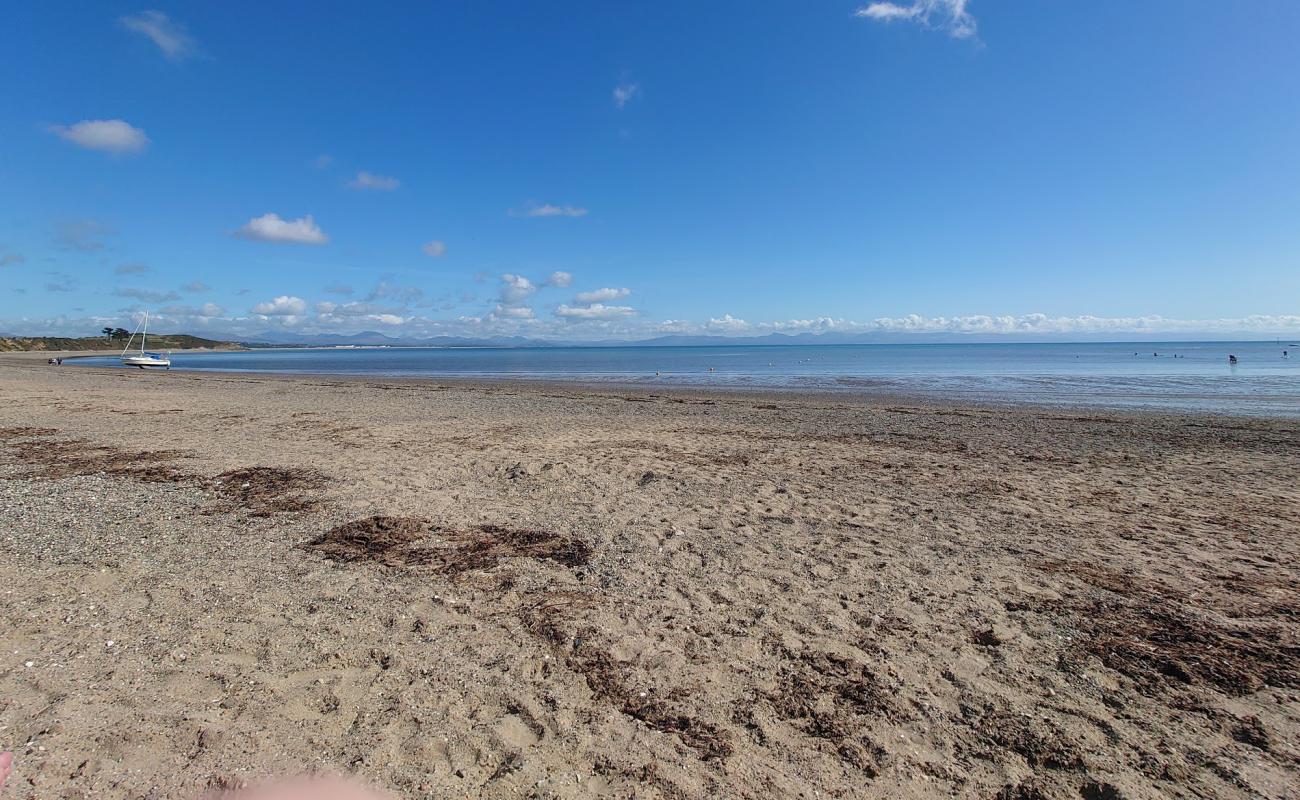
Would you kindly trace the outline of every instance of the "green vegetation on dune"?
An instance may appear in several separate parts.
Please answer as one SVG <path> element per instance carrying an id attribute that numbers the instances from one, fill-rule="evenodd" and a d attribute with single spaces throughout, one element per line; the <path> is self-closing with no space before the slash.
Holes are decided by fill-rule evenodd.
<path id="1" fill-rule="evenodd" d="M 125 343 L 125 338 L 115 338 L 107 336 L 74 338 L 58 337 L 0 337 L 0 352 L 37 351 L 120 351 Z M 150 351 L 192 349 L 200 348 L 228 350 L 244 348 L 240 343 L 211 340 L 183 334 L 163 335 L 150 334 L 146 345 Z"/>

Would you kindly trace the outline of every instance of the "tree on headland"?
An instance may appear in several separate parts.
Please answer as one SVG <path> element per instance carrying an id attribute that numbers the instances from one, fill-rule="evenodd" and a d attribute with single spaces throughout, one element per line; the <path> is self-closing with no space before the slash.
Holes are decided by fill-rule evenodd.
<path id="1" fill-rule="evenodd" d="M 124 339 L 130 337 L 130 332 L 123 328 L 114 328 L 111 335 L 113 339 Z"/>
<path id="2" fill-rule="evenodd" d="M 104 334 L 105 338 L 110 340 L 113 338 L 114 328 L 110 326 L 106 326 L 100 330 Z"/>

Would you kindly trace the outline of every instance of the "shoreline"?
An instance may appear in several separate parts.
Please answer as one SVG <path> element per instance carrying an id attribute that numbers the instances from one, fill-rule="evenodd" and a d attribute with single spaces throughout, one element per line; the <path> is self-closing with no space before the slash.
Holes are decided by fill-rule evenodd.
<path id="1" fill-rule="evenodd" d="M 332 381 L 355 384 L 389 383 L 436 387 L 510 388 L 585 393 L 642 393 L 650 397 L 660 394 L 726 398 L 762 398 L 875 406 L 902 403 L 934 408 L 957 407 L 1013 411 L 1017 410 L 1098 415 L 1114 414 L 1134 416 L 1152 415 L 1199 416 L 1214 419 L 1242 419 L 1284 422 L 1300 420 L 1300 398 L 1279 398 L 1275 402 L 1292 406 L 1287 414 L 1271 409 L 1230 410 L 1186 408 L 1176 405 L 1159 405 L 1160 396 L 1155 395 L 1125 404 L 1066 400 L 1058 402 L 1001 397 L 988 393 L 902 391 L 879 387 L 781 386 L 707 385 L 586 380 L 541 378 L 375 375 L 262 370 L 177 369 L 160 371 L 168 374 L 233 379 Z M 43 353 L 0 353 L 0 364 L 28 365 L 56 356 Z M 77 370 L 90 370 L 109 375 L 136 375 L 139 371 L 107 366 L 77 366 Z M 1211 395 L 1197 396 L 1190 399 L 1218 399 Z M 1169 395 L 1169 400 L 1188 398 L 1184 395 Z M 84 355 L 63 358 L 104 357 Z M 221 352 L 203 350 L 174 352 Z"/>

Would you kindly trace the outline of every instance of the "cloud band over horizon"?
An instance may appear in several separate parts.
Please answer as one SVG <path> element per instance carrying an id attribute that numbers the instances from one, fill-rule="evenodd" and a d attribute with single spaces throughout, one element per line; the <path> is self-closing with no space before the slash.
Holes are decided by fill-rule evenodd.
<path id="1" fill-rule="evenodd" d="M 177 326 L 176 332 L 215 332 L 232 336 L 252 336 L 271 328 L 308 335 L 321 333 L 354 334 L 364 329 L 355 323 L 383 322 L 389 335 L 417 338 L 445 335 L 479 337 L 525 335 L 550 339 L 650 338 L 666 335 L 760 336 L 773 333 L 793 335 L 835 333 L 899 337 L 945 335 L 956 338 L 981 336 L 1032 337 L 1100 336 L 1123 342 L 1125 336 L 1206 335 L 1233 338 L 1300 336 L 1300 315 L 1251 315 L 1243 317 L 1193 320 L 1150 315 L 1125 317 L 1053 316 L 1044 314 L 882 317 L 864 321 L 828 317 L 752 322 L 727 314 L 700 321 L 643 319 L 633 307 L 594 303 L 584 306 L 560 304 L 546 317 L 524 304 L 537 290 L 537 285 L 519 276 L 508 276 L 496 307 L 483 315 L 440 318 L 415 314 L 409 306 L 378 307 L 371 303 L 311 303 L 297 295 L 281 295 L 253 305 L 245 315 L 210 314 L 218 306 L 207 304 L 204 314 L 189 316 L 159 310 L 157 323 Z M 0 320 L 0 335 L 95 335 L 99 326 L 120 320 L 135 309 L 125 309 L 115 314 L 37 319 L 23 318 Z M 121 289 L 117 295 L 147 301 L 172 299 L 172 295 Z"/>

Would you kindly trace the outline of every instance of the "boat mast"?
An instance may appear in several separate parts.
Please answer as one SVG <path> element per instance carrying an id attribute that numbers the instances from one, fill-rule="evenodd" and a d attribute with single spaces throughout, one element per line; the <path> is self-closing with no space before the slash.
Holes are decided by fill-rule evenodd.
<path id="1" fill-rule="evenodd" d="M 138 322 L 137 323 L 136 329 L 132 331 L 127 343 L 124 346 L 121 357 L 125 357 L 133 341 L 136 334 L 140 329 L 142 323 Z M 143 339 L 142 341 L 142 351 L 143 349 Z"/>

